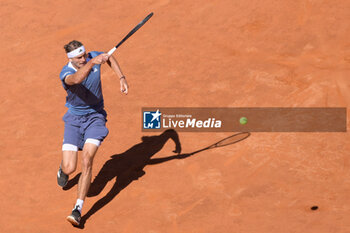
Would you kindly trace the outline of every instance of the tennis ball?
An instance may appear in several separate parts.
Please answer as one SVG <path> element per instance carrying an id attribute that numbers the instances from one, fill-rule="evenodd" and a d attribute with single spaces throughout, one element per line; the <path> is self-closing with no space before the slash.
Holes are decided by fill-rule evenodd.
<path id="1" fill-rule="evenodd" d="M 239 124 L 245 125 L 248 121 L 246 117 L 241 117 L 239 121 L 241 123 Z"/>

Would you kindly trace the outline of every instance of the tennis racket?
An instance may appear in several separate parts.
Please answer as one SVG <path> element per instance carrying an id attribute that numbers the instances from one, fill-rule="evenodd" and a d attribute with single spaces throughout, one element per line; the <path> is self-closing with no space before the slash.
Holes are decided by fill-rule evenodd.
<path id="1" fill-rule="evenodd" d="M 122 44 L 131 36 L 140 28 L 153 16 L 153 12 L 151 13 L 137 25 L 118 43 L 115 47 L 110 50 L 109 50 L 108 54 L 110 57 L 121 44 Z"/>

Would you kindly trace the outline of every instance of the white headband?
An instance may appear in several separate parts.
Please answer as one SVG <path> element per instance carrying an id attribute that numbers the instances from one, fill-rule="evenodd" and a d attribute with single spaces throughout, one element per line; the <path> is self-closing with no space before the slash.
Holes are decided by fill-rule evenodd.
<path id="1" fill-rule="evenodd" d="M 80 47 L 72 51 L 67 53 L 68 58 L 73 58 L 82 54 L 85 52 L 85 47 L 83 46 Z"/>

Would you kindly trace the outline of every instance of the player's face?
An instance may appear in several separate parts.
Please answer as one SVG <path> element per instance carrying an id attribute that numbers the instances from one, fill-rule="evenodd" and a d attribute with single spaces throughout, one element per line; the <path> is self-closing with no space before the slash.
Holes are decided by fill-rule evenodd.
<path id="1" fill-rule="evenodd" d="M 78 67 L 78 69 L 82 67 L 87 63 L 86 58 L 87 58 L 87 54 L 85 53 L 83 53 L 83 54 L 73 58 L 71 58 L 71 62 L 77 69 Z"/>

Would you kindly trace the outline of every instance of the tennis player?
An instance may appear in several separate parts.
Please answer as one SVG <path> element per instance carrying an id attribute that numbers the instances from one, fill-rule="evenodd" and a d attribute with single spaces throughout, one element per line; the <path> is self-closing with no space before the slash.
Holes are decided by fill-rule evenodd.
<path id="1" fill-rule="evenodd" d="M 82 43 L 78 41 L 74 40 L 63 46 L 68 58 L 68 62 L 62 69 L 60 76 L 63 87 L 67 92 L 66 103 L 68 110 L 63 117 L 63 121 L 65 122 L 64 137 L 62 148 L 62 161 L 58 170 L 57 179 L 58 184 L 62 187 L 66 186 L 70 175 L 76 170 L 77 162 L 78 150 L 82 150 L 81 166 L 82 170 L 78 185 L 78 189 L 77 200 L 71 213 L 67 218 L 68 221 L 77 227 L 80 223 L 83 204 L 89 188 L 90 187 L 92 166 L 94 157 L 100 145 L 109 132 L 106 126 L 106 112 L 104 109 L 104 103 L 101 85 L 101 64 L 107 63 L 120 79 L 121 93 L 128 94 L 128 85 L 126 79 L 121 70 L 117 61 L 114 57 L 102 52 L 94 51 L 87 53 Z"/>

